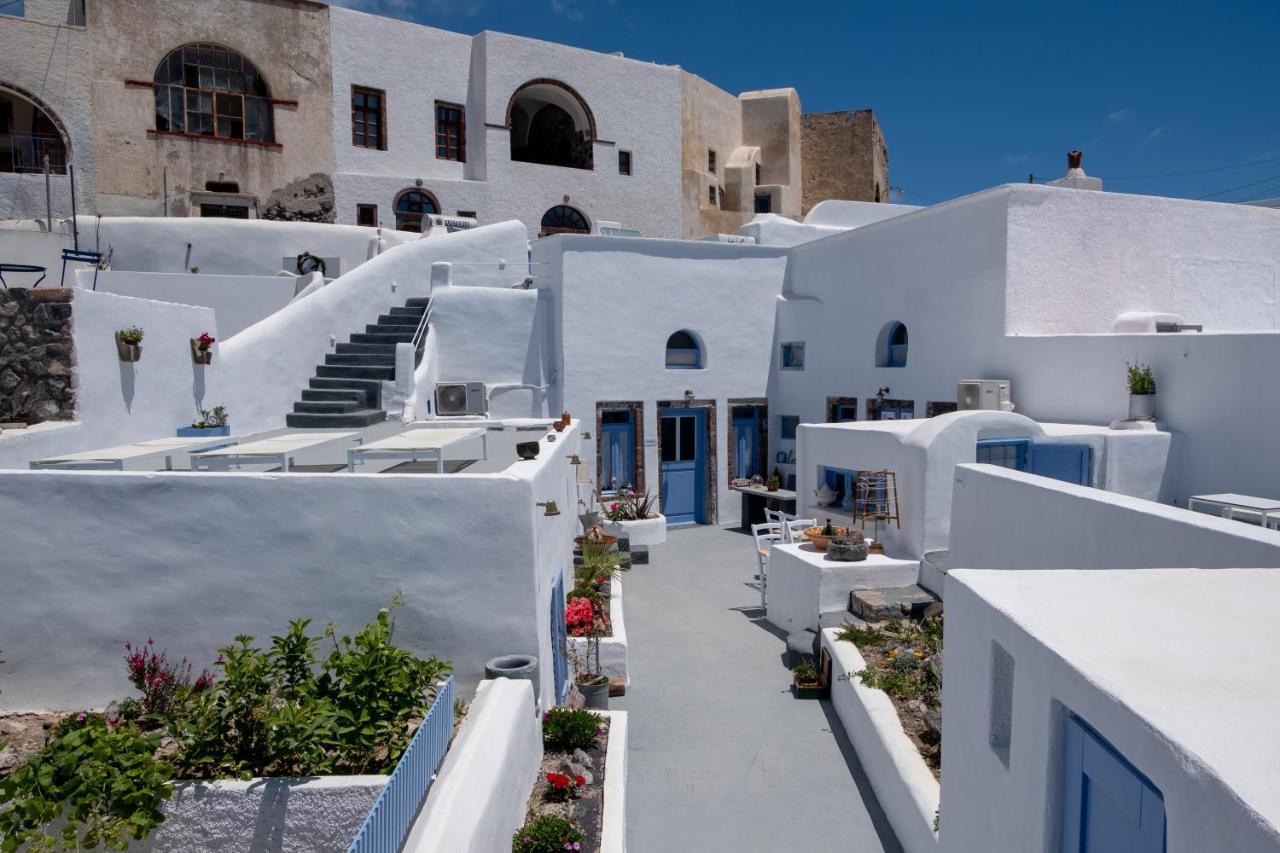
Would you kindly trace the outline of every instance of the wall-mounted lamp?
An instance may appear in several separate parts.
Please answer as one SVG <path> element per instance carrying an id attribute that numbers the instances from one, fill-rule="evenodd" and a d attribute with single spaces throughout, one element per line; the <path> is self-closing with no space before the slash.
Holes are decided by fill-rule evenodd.
<path id="1" fill-rule="evenodd" d="M 686 402 L 692 402 L 695 396 L 693 389 L 686 389 L 684 392 L 684 398 Z"/>
<path id="2" fill-rule="evenodd" d="M 568 462 L 572 465 L 577 465 L 581 464 L 581 459 L 577 454 L 573 454 L 568 457 Z"/>
<path id="3" fill-rule="evenodd" d="M 585 441 L 591 440 L 592 437 L 590 431 L 584 431 L 582 434 L 582 439 Z"/>
<path id="4" fill-rule="evenodd" d="M 561 514 L 554 500 L 549 500 L 544 502 L 537 502 L 536 505 L 545 508 L 544 517 L 549 517 L 558 516 Z"/>
<path id="5" fill-rule="evenodd" d="M 885 397 L 891 390 L 889 386 L 884 386 L 879 389 L 876 396 L 882 400 L 885 398 Z"/>

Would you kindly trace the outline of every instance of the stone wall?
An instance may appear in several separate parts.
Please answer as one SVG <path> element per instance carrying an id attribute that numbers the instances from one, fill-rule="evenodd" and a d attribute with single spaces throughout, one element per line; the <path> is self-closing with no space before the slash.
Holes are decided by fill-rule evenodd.
<path id="1" fill-rule="evenodd" d="M 48 420 L 71 420 L 74 414 L 75 392 L 73 377 L 74 349 L 71 331 L 72 289 L 11 289 L 0 292 L 0 422 L 36 423 Z"/>
<path id="2" fill-rule="evenodd" d="M 801 139 L 803 196 L 802 210 L 805 215 L 821 201 L 832 199 L 877 202 L 889 202 L 888 147 L 872 110 L 857 110 L 803 115 Z"/>

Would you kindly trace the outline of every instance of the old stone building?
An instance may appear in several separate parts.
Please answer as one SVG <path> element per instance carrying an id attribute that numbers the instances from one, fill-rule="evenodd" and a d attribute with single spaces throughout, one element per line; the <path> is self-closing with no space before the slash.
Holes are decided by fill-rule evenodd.
<path id="1" fill-rule="evenodd" d="M 806 214 L 819 202 L 830 199 L 876 202 L 889 202 L 888 154 L 886 142 L 872 109 L 859 110 L 809 114 L 803 115 L 801 136 L 803 201 L 801 213 Z"/>

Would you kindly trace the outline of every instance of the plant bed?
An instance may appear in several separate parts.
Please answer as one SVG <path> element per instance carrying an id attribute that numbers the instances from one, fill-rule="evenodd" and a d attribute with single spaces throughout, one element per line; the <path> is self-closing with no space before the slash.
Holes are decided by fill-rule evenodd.
<path id="1" fill-rule="evenodd" d="M 657 510 L 657 500 L 647 492 L 638 492 L 624 488 L 610 498 L 599 496 L 598 500 L 604 511 L 603 529 L 607 533 L 627 540 L 631 549 L 665 543 L 667 536 L 666 518 Z"/>
<path id="2" fill-rule="evenodd" d="M 189 661 L 170 662 L 150 639 L 138 645 L 126 644 L 128 677 L 141 695 L 111 704 L 104 713 L 85 711 L 61 715 L 47 731 L 50 740 L 33 750 L 32 737 L 24 737 L 26 760 L 0 779 L 0 801 L 14 806 L 0 812 L 0 838 L 36 847 L 60 836 L 66 846 L 118 848 L 149 836 L 148 849 L 190 849 L 191 838 L 225 836 L 230 846 L 247 845 L 254 825 L 237 818 L 265 801 L 264 789 L 275 790 L 272 819 L 288 832 L 283 808 L 296 792 L 301 814 L 317 809 L 334 817 L 327 841 L 318 837 L 303 817 L 296 822 L 302 848 L 344 849 L 432 707 L 437 687 L 451 667 L 435 658 L 420 658 L 391 644 L 395 625 L 387 608 L 354 636 L 340 635 L 329 625 L 322 635 L 308 635 L 309 620 L 296 620 L 265 649 L 256 648 L 252 637 L 242 635 L 221 650 L 212 675 L 207 669 L 194 679 Z"/>
<path id="3" fill-rule="evenodd" d="M 620 712 L 596 712 L 556 708 L 545 714 L 543 723 L 544 753 L 538 777 L 528 802 L 525 825 L 512 838 L 512 853 L 561 853 L 565 850 L 586 853 L 621 853 L 625 845 L 625 785 L 626 715 Z"/>
<path id="4" fill-rule="evenodd" d="M 624 686 L 630 687 L 628 660 L 628 643 L 623 616 L 623 592 L 621 579 L 607 579 L 600 587 L 601 607 L 610 632 L 600 638 L 599 647 L 602 674 L 612 678 L 622 678 Z M 588 643 L 585 637 L 568 636 L 570 656 L 580 658 L 586 657 Z"/>

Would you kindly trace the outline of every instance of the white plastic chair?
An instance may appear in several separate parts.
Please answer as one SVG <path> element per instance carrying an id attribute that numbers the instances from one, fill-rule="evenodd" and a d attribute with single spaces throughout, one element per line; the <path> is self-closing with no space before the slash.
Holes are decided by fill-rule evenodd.
<path id="1" fill-rule="evenodd" d="M 791 543 L 802 541 L 804 528 L 816 526 L 817 522 L 815 518 L 794 518 L 784 522 L 783 526 L 784 538 L 784 542 Z"/>
<path id="2" fill-rule="evenodd" d="M 780 510 L 770 509 L 766 507 L 763 511 L 767 523 L 783 525 L 788 518 L 787 514 Z"/>
<path id="3" fill-rule="evenodd" d="M 785 542 L 784 525 L 772 522 L 766 523 L 752 525 L 752 533 L 755 540 L 759 570 L 758 576 L 760 581 L 761 609 L 767 609 L 767 567 L 769 555 L 772 545 Z"/>

